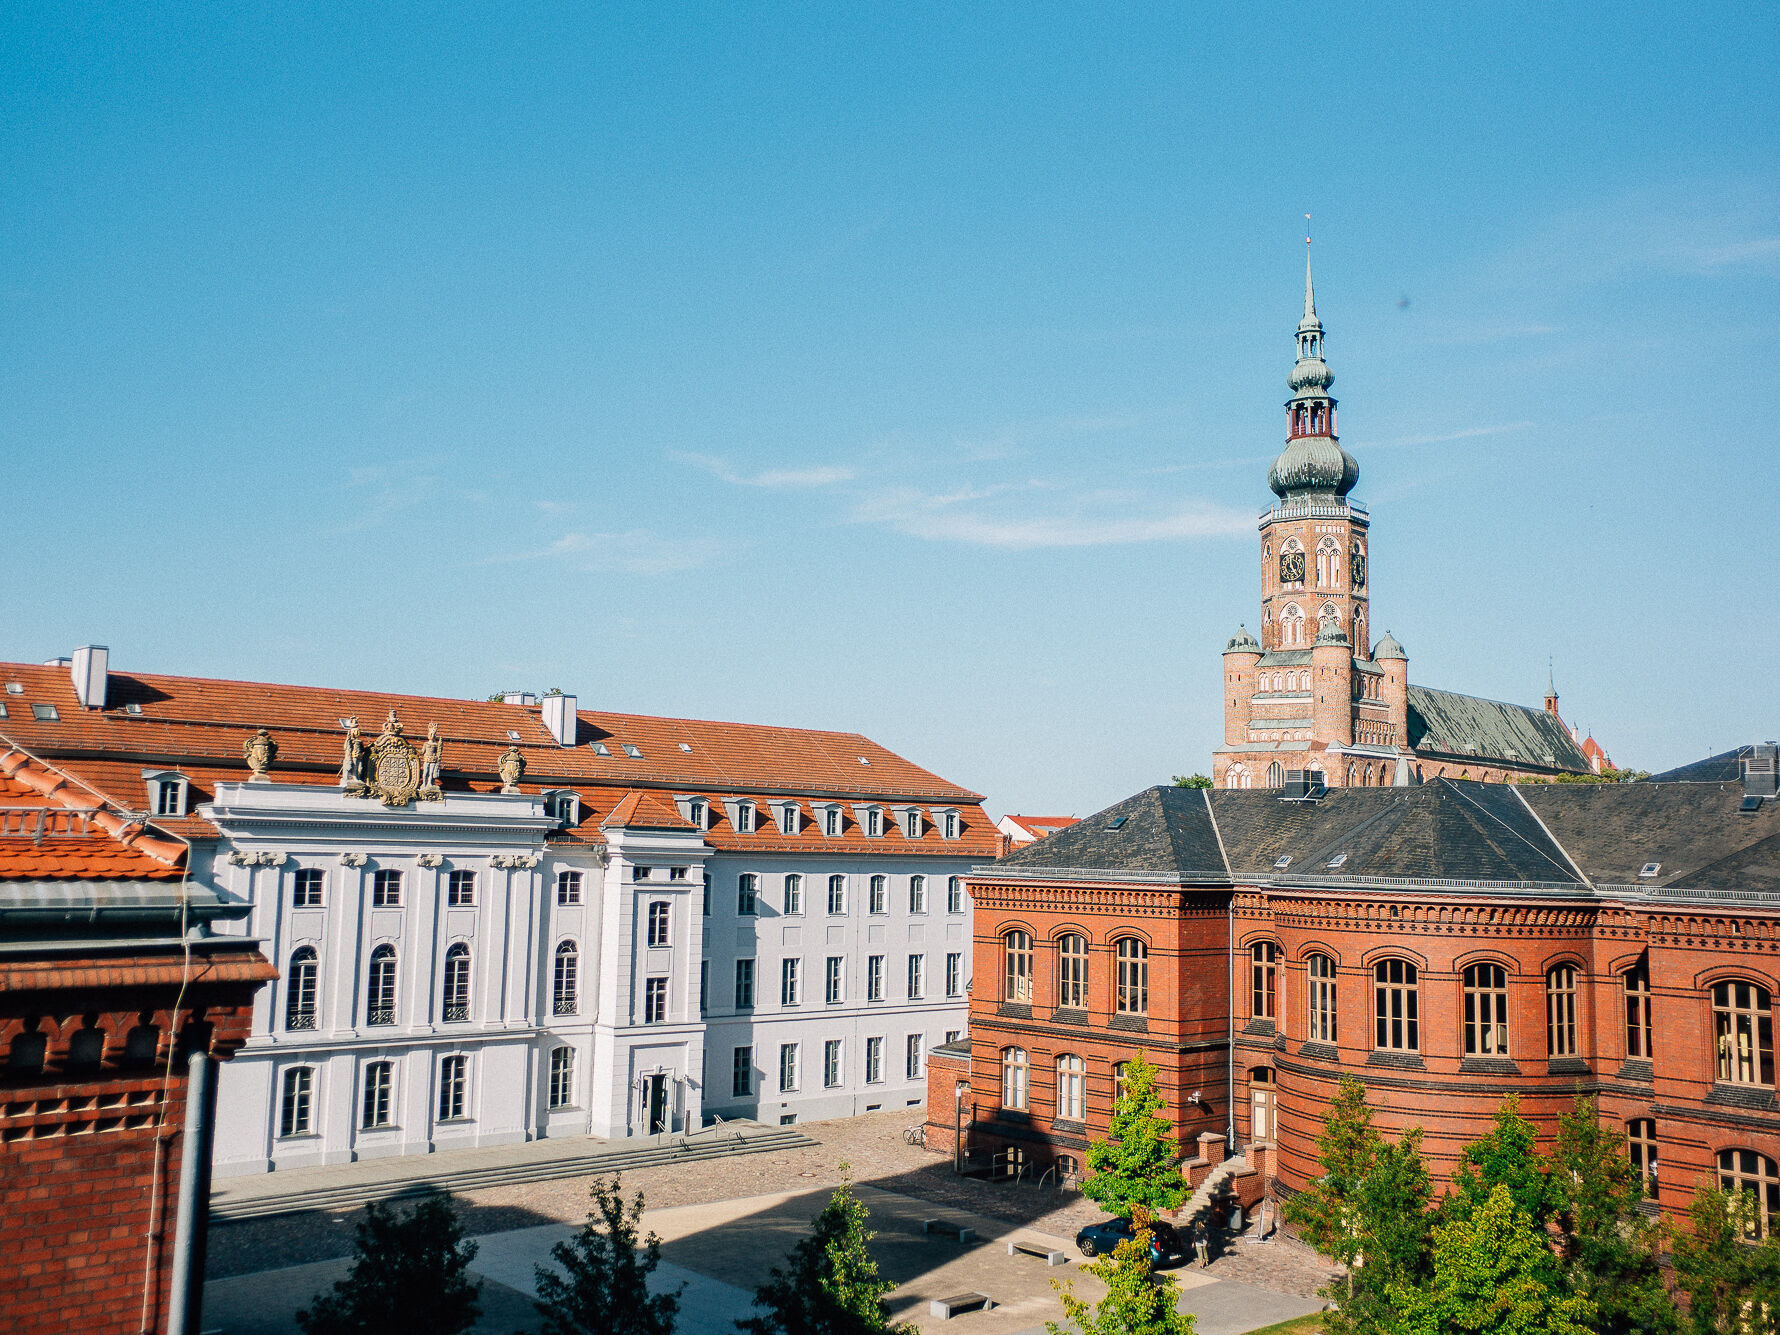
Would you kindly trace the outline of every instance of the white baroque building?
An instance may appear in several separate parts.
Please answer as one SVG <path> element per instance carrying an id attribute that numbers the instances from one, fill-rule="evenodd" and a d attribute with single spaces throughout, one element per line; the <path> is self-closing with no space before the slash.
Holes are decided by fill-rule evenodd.
<path id="1" fill-rule="evenodd" d="M 70 662 L 0 665 L 10 707 L 0 730 L 192 843 L 191 874 L 250 912 L 226 929 L 257 938 L 281 977 L 258 994 L 252 1035 L 220 1080 L 215 1172 L 229 1175 L 572 1134 L 614 1138 L 696 1128 L 715 1115 L 784 1123 L 924 1103 L 926 1051 L 963 1031 L 972 940 L 962 875 L 998 850 L 980 799 L 857 735 L 582 711 L 568 695 L 461 701 L 109 672 L 105 651 L 89 647 Z"/>

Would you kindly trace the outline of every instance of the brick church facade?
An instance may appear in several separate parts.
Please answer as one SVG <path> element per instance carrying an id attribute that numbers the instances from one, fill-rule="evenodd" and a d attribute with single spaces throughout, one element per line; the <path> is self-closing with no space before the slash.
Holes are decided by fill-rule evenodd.
<path id="1" fill-rule="evenodd" d="M 1140 1055 L 1154 1065 L 1190 1183 L 1223 1181 L 1238 1202 L 1302 1188 L 1317 1173 L 1315 1140 L 1341 1077 L 1363 1082 L 1379 1129 L 1393 1136 L 1419 1125 L 1437 1184 L 1512 1092 L 1548 1146 L 1577 1092 L 1593 1095 L 1666 1214 L 1681 1215 L 1702 1181 L 1751 1194 L 1763 1230 L 1780 1217 L 1780 1122 L 1773 1044 L 1780 971 L 1780 822 L 1773 746 L 1755 747 L 1746 763 L 1687 782 L 1560 784 L 1504 782 L 1595 768 L 1557 715 L 1554 694 L 1543 711 L 1410 686 L 1404 652 L 1389 634 L 1368 645 L 1367 514 L 1347 497 L 1358 469 L 1334 439 L 1335 409 L 1307 276 L 1289 440 L 1269 479 L 1282 500 L 1263 520 L 1264 600 L 1261 641 L 1239 631 L 1224 655 L 1229 729 L 1212 789 L 1151 788 L 974 871 L 974 980 L 968 1034 L 930 1057 L 928 1146 L 1006 1171 L 1080 1173 L 1092 1138 L 1104 1137 L 1125 1064 Z M 1290 770 L 1322 772 L 1326 785 L 1284 782 Z"/>
<path id="2" fill-rule="evenodd" d="M 1296 332 L 1297 358 L 1289 376 L 1288 438 L 1267 479 L 1278 500 L 1260 519 L 1262 600 L 1260 641 L 1242 626 L 1224 650 L 1225 739 L 1214 757 L 1213 781 L 1221 788 L 1279 787 L 1288 771 L 1315 771 L 1327 786 L 1391 786 L 1438 777 L 1497 781 L 1591 771 L 1595 763 L 1558 716 L 1556 690 L 1549 691 L 1542 710 L 1410 684 L 1406 651 L 1390 633 L 1371 641 L 1370 516 L 1366 506 L 1348 496 L 1359 478 L 1359 464 L 1338 444 L 1336 403 L 1307 260 L 1304 311 Z"/>

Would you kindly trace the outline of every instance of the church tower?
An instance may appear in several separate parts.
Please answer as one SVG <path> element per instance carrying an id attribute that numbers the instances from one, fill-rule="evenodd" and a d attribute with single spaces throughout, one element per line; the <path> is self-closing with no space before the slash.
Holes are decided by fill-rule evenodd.
<path id="1" fill-rule="evenodd" d="M 1328 784 L 1394 782 L 1395 755 L 1405 733 L 1387 676 L 1369 652 L 1368 511 L 1347 496 L 1358 480 L 1359 466 L 1337 441 L 1337 412 L 1307 251 L 1303 315 L 1296 328 L 1296 359 L 1288 377 L 1287 442 L 1269 470 L 1268 482 L 1279 501 L 1260 518 L 1262 607 L 1259 642 L 1243 627 L 1225 649 L 1226 739 L 1213 764 L 1217 786 L 1273 787 L 1288 769 L 1319 770 Z"/>

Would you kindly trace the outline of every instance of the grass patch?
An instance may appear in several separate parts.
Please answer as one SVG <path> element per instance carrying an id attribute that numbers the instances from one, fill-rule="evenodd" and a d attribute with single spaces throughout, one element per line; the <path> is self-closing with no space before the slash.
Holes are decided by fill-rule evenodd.
<path id="1" fill-rule="evenodd" d="M 1321 1314 L 1312 1314 L 1306 1316 L 1289 1320 L 1250 1332 L 1249 1335 L 1320 1335 L 1323 1329 Z"/>

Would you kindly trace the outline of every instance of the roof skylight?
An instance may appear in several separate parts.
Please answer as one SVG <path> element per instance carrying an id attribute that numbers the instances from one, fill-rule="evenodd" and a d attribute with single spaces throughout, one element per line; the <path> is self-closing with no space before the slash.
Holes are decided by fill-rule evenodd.
<path id="1" fill-rule="evenodd" d="M 5 684 L 5 689 L 6 693 L 15 695 L 23 693 L 23 684 L 15 681 L 10 681 Z"/>
<path id="2" fill-rule="evenodd" d="M 858 758 L 860 765 L 868 766 L 872 763 L 866 756 L 860 756 Z"/>
<path id="3" fill-rule="evenodd" d="M 129 701 L 124 706 L 124 711 L 127 715 L 138 716 L 142 715 L 142 708 L 140 703 L 135 701 Z"/>
<path id="4" fill-rule="evenodd" d="M 1654 878 L 1660 874 L 1661 862 L 1652 861 L 1644 864 L 1640 869 L 1638 874 L 1641 879 L 1647 879 Z"/>
<path id="5" fill-rule="evenodd" d="M 629 758 L 642 758 L 643 754 L 638 746 L 631 743 L 623 743 L 623 748 L 625 755 Z"/>
<path id="6" fill-rule="evenodd" d="M 1273 864 L 1273 869 L 1277 871 L 1286 869 L 1290 864 L 1292 860 L 1292 855 L 1288 854 L 1283 854 L 1276 859 Z"/>
<path id="7" fill-rule="evenodd" d="M 596 740 L 590 743 L 590 748 L 594 754 L 601 756 L 610 756 L 610 751 L 604 742 Z"/>
<path id="8" fill-rule="evenodd" d="M 1125 816 L 1114 817 L 1108 824 L 1106 828 L 1110 831 L 1119 831 L 1126 823 L 1129 817 Z"/>
<path id="9" fill-rule="evenodd" d="M 58 709 L 52 704 L 32 703 L 32 711 L 34 719 L 40 721 L 56 721 L 59 717 Z"/>
<path id="10" fill-rule="evenodd" d="M 516 743 L 521 740 L 521 736 L 519 732 L 512 729 L 507 729 L 506 734 L 510 741 Z"/>
<path id="11" fill-rule="evenodd" d="M 1348 853 L 1344 851 L 1331 858 L 1326 864 L 1326 869 L 1333 870 L 1340 868 L 1345 864 L 1348 858 Z"/>
<path id="12" fill-rule="evenodd" d="M 686 742 L 682 742 L 677 745 L 680 751 L 689 753 L 693 750 L 692 746 Z"/>

